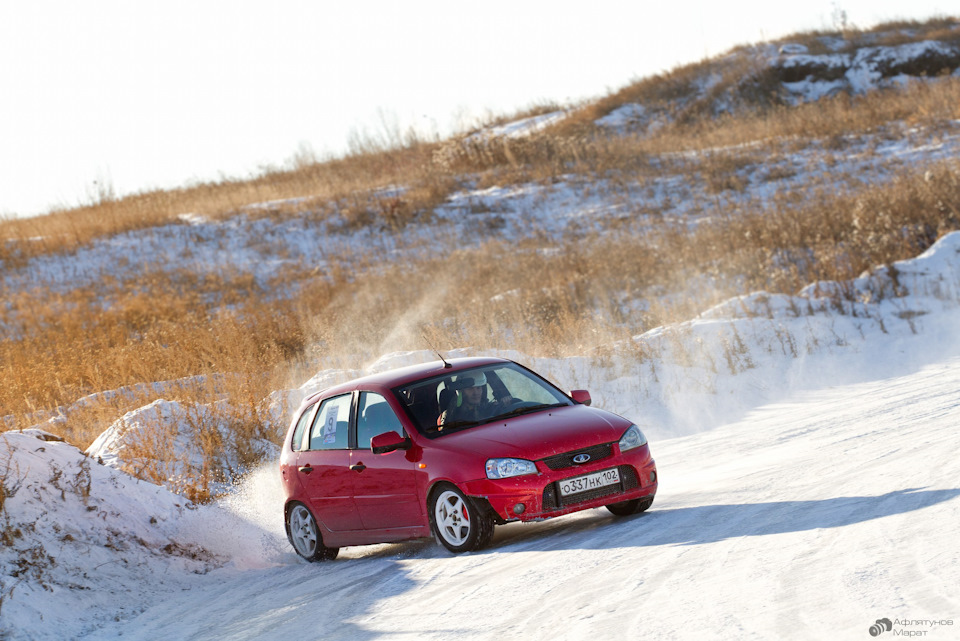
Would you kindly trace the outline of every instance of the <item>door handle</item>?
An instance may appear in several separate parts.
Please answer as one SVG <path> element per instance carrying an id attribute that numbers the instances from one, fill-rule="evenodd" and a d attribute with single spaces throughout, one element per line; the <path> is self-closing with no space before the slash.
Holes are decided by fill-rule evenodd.
<path id="1" fill-rule="evenodd" d="M 313 470 L 313 469 L 309 464 L 307 465 L 298 467 L 298 471 L 304 474 L 310 474 Z"/>
<path id="2" fill-rule="evenodd" d="M 349 469 L 355 471 L 359 473 L 365 470 L 366 466 L 361 462 L 356 464 L 351 465 Z"/>

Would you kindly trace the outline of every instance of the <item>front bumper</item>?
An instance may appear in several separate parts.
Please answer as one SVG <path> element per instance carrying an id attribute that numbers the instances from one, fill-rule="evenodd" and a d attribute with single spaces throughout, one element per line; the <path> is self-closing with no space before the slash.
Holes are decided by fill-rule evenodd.
<path id="1" fill-rule="evenodd" d="M 648 444 L 624 454 L 617 452 L 605 459 L 593 462 L 589 465 L 552 470 L 542 461 L 536 461 L 539 474 L 497 480 L 482 479 L 465 483 L 463 490 L 469 495 L 485 499 L 500 519 L 504 521 L 533 521 L 546 519 L 578 511 L 645 497 L 652 497 L 656 494 L 658 483 L 656 463 L 650 455 Z M 619 483 L 568 496 L 561 496 L 557 481 L 605 470 L 617 467 L 620 478 Z"/>

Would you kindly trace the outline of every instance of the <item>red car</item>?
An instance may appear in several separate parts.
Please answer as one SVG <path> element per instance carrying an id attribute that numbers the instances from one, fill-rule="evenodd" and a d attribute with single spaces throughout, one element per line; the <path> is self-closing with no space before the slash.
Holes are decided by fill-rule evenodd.
<path id="1" fill-rule="evenodd" d="M 295 415 L 284 443 L 280 462 L 285 498 L 286 533 L 298 554 L 312 562 L 335 557 L 342 546 L 390 542 L 432 536 L 453 553 L 479 549 L 491 541 L 494 525 L 514 521 L 534 521 L 601 506 L 618 516 L 644 512 L 652 503 L 658 486 L 656 466 L 642 431 L 627 419 L 590 406 L 590 393 L 578 389 L 569 396 L 527 368 L 505 359 L 467 358 L 408 367 L 365 377 L 308 396 Z"/>

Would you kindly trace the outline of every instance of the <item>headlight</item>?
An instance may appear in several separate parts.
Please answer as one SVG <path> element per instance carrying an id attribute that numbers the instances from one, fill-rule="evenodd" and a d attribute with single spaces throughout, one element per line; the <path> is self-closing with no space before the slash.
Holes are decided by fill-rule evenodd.
<path id="1" fill-rule="evenodd" d="M 647 444 L 647 440 L 645 436 L 637 425 L 631 425 L 621 438 L 619 442 L 620 451 L 622 452 L 637 448 Z"/>
<path id="2" fill-rule="evenodd" d="M 499 479 L 524 475 L 537 474 L 537 469 L 535 464 L 531 461 L 522 459 L 506 458 L 488 459 L 485 466 L 487 479 Z"/>

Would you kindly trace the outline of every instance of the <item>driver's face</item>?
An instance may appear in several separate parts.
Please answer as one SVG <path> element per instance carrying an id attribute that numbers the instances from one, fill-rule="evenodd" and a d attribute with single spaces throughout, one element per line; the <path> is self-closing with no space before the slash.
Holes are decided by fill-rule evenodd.
<path id="1" fill-rule="evenodd" d="M 463 389 L 464 401 L 469 405 L 478 405 L 482 399 L 483 386 L 477 386 Z"/>

